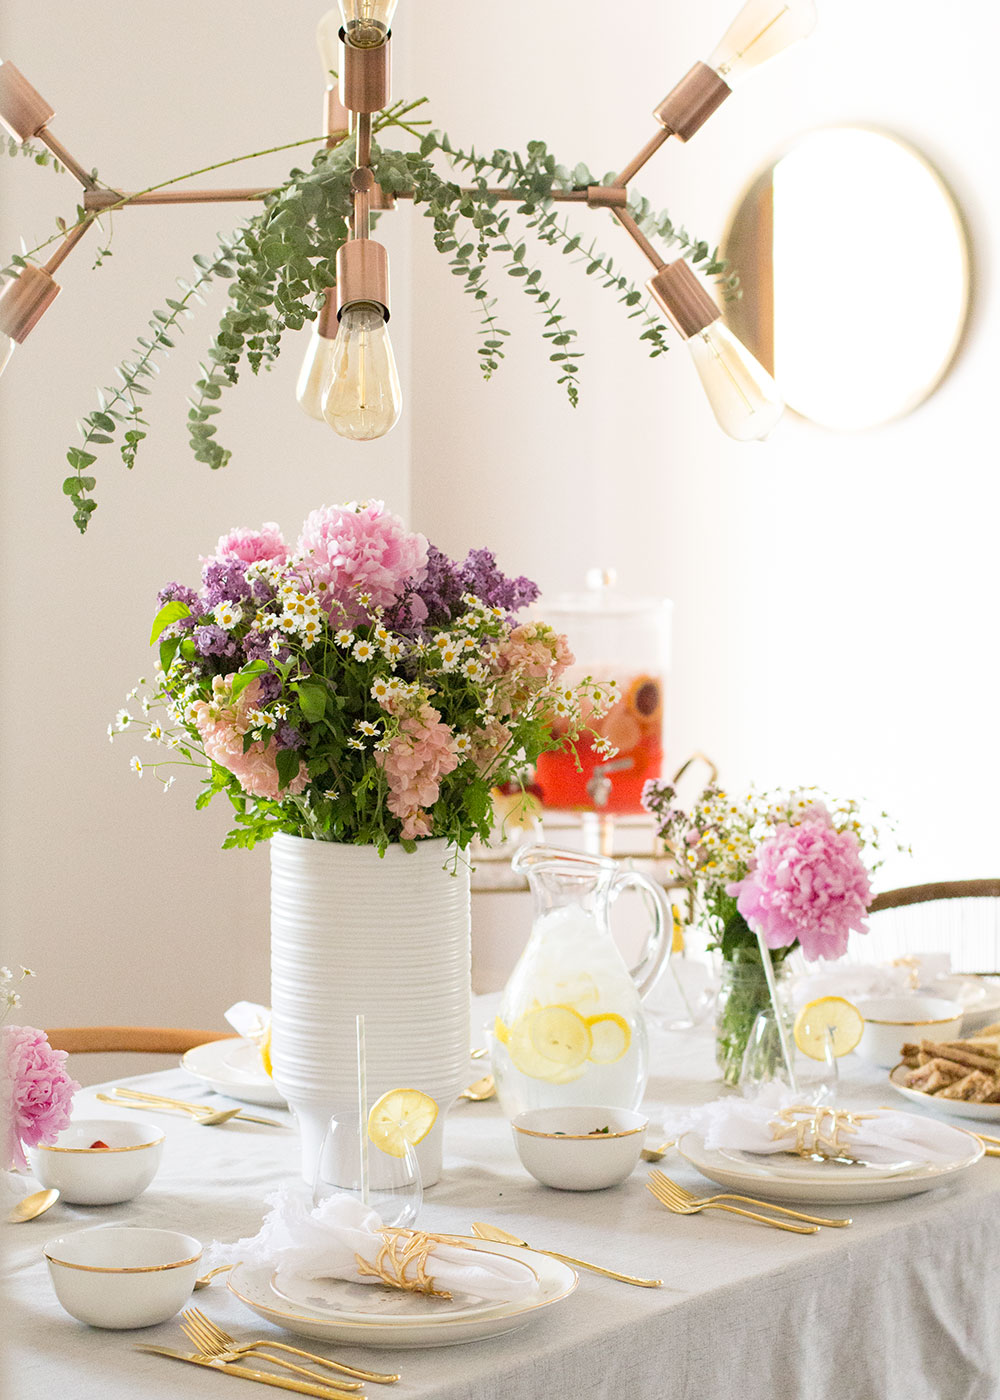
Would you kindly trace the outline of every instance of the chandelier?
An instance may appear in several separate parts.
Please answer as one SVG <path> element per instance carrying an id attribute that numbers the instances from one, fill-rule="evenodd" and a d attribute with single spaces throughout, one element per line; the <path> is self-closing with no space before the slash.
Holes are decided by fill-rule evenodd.
<path id="1" fill-rule="evenodd" d="M 386 434 L 401 417 L 402 395 L 388 329 L 390 310 L 388 257 L 385 247 L 371 236 L 372 214 L 391 210 L 399 198 L 414 198 L 414 191 L 384 192 L 373 176 L 373 119 L 390 104 L 391 25 L 398 0 L 343 0 L 319 22 L 318 39 L 327 84 L 325 122 L 327 147 L 353 140 L 350 227 L 336 257 L 336 281 L 326 289 L 296 389 L 301 408 L 351 440 L 370 440 Z M 550 191 L 549 198 L 606 211 L 631 238 L 653 267 L 645 288 L 687 346 L 716 419 L 725 433 L 739 441 L 760 440 L 769 434 L 783 411 L 783 401 L 770 375 L 723 323 L 721 310 L 699 276 L 683 257 L 667 262 L 641 228 L 630 204 L 629 183 L 670 136 L 688 142 L 746 74 L 812 31 L 817 17 L 813 0 L 748 0 L 705 63 L 698 61 L 654 110 L 655 133 L 609 182 Z M 101 187 L 50 131 L 54 110 L 9 61 L 0 63 L 0 120 L 16 142 L 41 141 L 83 187 L 82 213 L 44 264 L 15 259 L 20 271 L 0 295 L 0 373 L 59 293 L 53 273 L 102 212 L 151 203 L 174 204 L 260 200 L 274 193 L 272 188 L 164 189 L 131 194 Z M 523 198 L 516 188 L 480 184 L 465 192 L 489 203 Z"/>

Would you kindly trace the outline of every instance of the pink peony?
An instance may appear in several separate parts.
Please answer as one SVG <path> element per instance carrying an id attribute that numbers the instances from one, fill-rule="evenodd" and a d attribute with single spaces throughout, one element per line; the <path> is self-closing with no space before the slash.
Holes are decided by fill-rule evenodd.
<path id="1" fill-rule="evenodd" d="M 400 722 L 400 731 L 392 739 L 387 749 L 376 753 L 376 761 L 386 774 L 389 786 L 388 808 L 403 822 L 401 835 L 404 840 L 431 835 L 432 821 L 429 810 L 438 799 L 441 779 L 457 766 L 458 760 L 452 730 L 441 721 L 439 712 L 427 703 L 422 703 L 414 714 Z"/>
<path id="2" fill-rule="evenodd" d="M 852 832 L 837 832 L 826 819 L 815 817 L 793 826 L 779 823 L 757 852 L 755 864 L 742 881 L 727 885 L 727 893 L 737 896 L 737 907 L 751 929 L 762 935 L 769 948 L 789 947 L 798 940 L 807 959 L 841 957 L 846 950 L 850 931 L 867 932 L 864 916 L 870 901 L 869 875 L 861 859 L 858 841 Z"/>
<path id="3" fill-rule="evenodd" d="M 246 563 L 271 560 L 284 565 L 289 553 L 289 548 L 284 541 L 279 526 L 272 521 L 263 525 L 259 532 L 241 526 L 220 537 L 212 558 L 221 559 L 234 556 Z"/>
<path id="4" fill-rule="evenodd" d="M 43 1031 L 21 1026 L 7 1026 L 2 1029 L 3 1073 L 3 1168 L 9 1170 L 26 1170 L 27 1166 L 23 1148 L 54 1141 L 57 1135 L 69 1125 L 73 1094 L 81 1087 L 65 1071 L 66 1052 L 52 1049 Z"/>
<path id="5" fill-rule="evenodd" d="M 424 536 L 409 532 L 398 517 L 386 510 L 382 502 L 372 501 L 340 507 L 320 507 L 306 518 L 297 548 L 306 559 L 315 584 L 325 584 L 324 604 L 330 612 L 335 601 L 345 606 L 345 625 L 353 625 L 367 617 L 357 600 L 358 593 L 370 594 L 373 606 L 387 608 L 401 598 L 407 585 L 422 583 L 427 570 L 428 542 Z"/>
<path id="6" fill-rule="evenodd" d="M 305 764 L 300 761 L 299 772 L 285 788 L 281 788 L 276 763 L 277 745 L 273 739 L 254 741 L 244 753 L 243 738 L 254 726 L 249 713 L 256 708 L 261 688 L 261 679 L 254 679 L 234 701 L 230 688 L 234 678 L 232 674 L 225 677 L 216 676 L 213 680 L 213 702 L 198 701 L 193 706 L 195 723 L 210 759 L 233 774 L 248 795 L 280 801 L 284 796 L 300 794 L 307 785 L 308 773 Z"/>

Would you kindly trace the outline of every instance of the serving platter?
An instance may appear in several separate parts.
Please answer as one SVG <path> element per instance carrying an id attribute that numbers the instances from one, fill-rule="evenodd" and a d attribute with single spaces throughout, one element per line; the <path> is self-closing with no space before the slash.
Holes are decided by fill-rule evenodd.
<path id="1" fill-rule="evenodd" d="M 890 1072 L 889 1081 L 892 1087 L 901 1095 L 922 1106 L 941 1114 L 986 1122 L 1000 1122 L 1000 1103 L 989 1104 L 942 1098 L 940 1095 L 929 1094 L 907 1086 L 905 1082 L 906 1075 L 910 1072 L 908 1066 L 899 1064 Z"/>
<path id="2" fill-rule="evenodd" d="M 186 1072 L 218 1093 L 241 1102 L 268 1107 L 285 1107 L 287 1103 L 265 1071 L 256 1044 L 244 1037 L 233 1037 L 210 1042 L 193 1048 L 182 1056 L 180 1063 Z"/>

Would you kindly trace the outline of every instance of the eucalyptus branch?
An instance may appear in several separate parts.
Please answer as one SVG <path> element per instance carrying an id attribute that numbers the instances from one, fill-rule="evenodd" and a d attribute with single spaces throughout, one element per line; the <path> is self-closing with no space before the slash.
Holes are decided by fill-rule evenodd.
<path id="1" fill-rule="evenodd" d="M 35 145 L 31 140 L 18 141 L 14 136 L 0 137 L 0 145 L 6 155 L 13 158 L 19 156 L 32 159 L 38 166 L 51 166 L 56 173 L 65 173 L 65 167 L 48 147 Z"/>

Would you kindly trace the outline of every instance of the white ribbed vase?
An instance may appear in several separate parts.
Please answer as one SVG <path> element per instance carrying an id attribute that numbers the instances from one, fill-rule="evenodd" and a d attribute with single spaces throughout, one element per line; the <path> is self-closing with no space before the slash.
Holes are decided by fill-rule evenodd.
<path id="1" fill-rule="evenodd" d="M 439 1107 L 438 1122 L 418 1150 L 424 1186 L 438 1180 L 442 1165 L 442 1140 L 445 1115 L 467 1079 L 470 1038 L 470 894 L 468 866 L 460 860 L 451 874 L 451 849 L 444 840 L 421 840 L 412 854 L 393 844 L 381 859 L 374 847 L 347 845 L 278 834 L 271 839 L 272 1060 L 274 1081 L 295 1113 L 302 1136 L 302 1176 L 312 1184 L 326 1123 L 335 1110 L 357 1106 L 356 1015 L 365 1014 L 368 1105 L 390 1088 L 417 1088 L 435 1099 Z"/>

